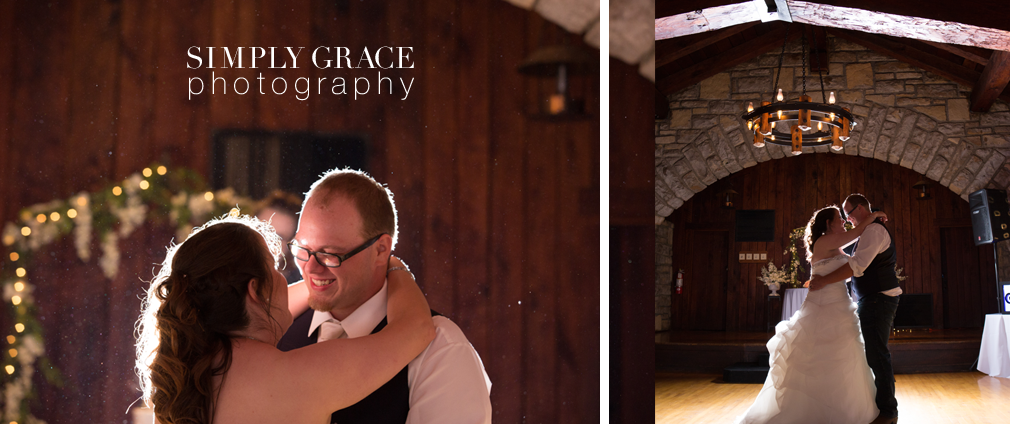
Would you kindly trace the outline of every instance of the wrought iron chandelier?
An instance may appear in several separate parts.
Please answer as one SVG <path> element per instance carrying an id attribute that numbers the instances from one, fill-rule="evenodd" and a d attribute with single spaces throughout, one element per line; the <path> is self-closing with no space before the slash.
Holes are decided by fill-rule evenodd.
<path id="1" fill-rule="evenodd" d="M 764 147 L 766 142 L 778 145 L 791 146 L 793 155 L 802 154 L 802 147 L 822 146 L 830 144 L 832 149 L 837 151 L 843 148 L 843 142 L 849 139 L 850 131 L 855 127 L 856 123 L 849 109 L 835 105 L 835 95 L 832 91 L 829 96 L 825 96 L 822 69 L 818 66 L 822 99 L 827 99 L 827 103 L 812 102 L 806 91 L 806 54 L 807 50 L 806 35 L 804 34 L 801 41 L 803 70 L 802 74 L 803 88 L 798 100 L 785 102 L 782 89 L 778 88 L 775 102 L 762 101 L 761 106 L 755 109 L 752 102 L 748 105 L 747 113 L 741 117 L 747 122 L 747 128 L 753 132 L 753 143 L 755 147 Z M 788 27 L 779 60 L 774 86 L 778 87 L 785 47 L 788 39 Z"/>

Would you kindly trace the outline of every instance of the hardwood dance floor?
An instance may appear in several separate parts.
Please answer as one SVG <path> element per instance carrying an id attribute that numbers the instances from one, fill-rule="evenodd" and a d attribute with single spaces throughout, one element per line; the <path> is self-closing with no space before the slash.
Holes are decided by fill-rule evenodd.
<path id="1" fill-rule="evenodd" d="M 977 372 L 922 374 L 896 374 L 896 395 L 899 405 L 900 424 L 1007 423 L 1007 407 L 1010 403 L 1010 379 L 996 378 Z M 761 390 L 762 384 L 724 384 L 720 374 L 657 373 L 655 385 L 655 423 L 681 424 L 692 423 L 732 423 L 737 416 L 745 412 Z"/>

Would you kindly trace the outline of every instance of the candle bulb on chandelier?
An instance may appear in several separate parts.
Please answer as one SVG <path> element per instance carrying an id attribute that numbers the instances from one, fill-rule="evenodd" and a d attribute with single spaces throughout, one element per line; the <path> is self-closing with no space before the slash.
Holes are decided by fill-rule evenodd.
<path id="1" fill-rule="evenodd" d="M 777 101 L 782 101 L 784 100 L 784 96 L 781 88 L 779 88 L 776 97 Z"/>
<path id="2" fill-rule="evenodd" d="M 748 113 L 753 112 L 754 108 L 753 106 L 753 102 L 749 102 L 748 104 L 747 111 Z"/>
<path id="3" fill-rule="evenodd" d="M 828 102 L 830 104 L 835 104 L 836 101 L 835 94 L 834 92 L 830 92 Z"/>

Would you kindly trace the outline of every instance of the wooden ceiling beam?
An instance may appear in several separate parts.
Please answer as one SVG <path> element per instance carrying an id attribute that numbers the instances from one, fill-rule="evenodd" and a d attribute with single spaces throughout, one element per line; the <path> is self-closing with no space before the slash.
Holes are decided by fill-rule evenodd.
<path id="1" fill-rule="evenodd" d="M 940 43 L 924 40 L 922 42 L 937 48 L 951 53 L 978 64 L 986 65 L 989 61 L 988 56 L 990 52 L 982 49 L 968 46 L 962 46 Z"/>
<path id="2" fill-rule="evenodd" d="M 794 22 L 826 27 L 838 28 L 942 43 L 973 46 L 994 50 L 1010 51 L 1010 31 L 950 21 L 918 17 L 913 17 L 862 9 L 807 2 L 799 0 L 787 0 L 789 17 Z M 721 29 L 744 23 L 757 21 L 768 17 L 767 8 L 762 2 L 750 2 L 719 6 L 658 18 L 655 24 L 655 39 L 659 40 Z"/>
<path id="3" fill-rule="evenodd" d="M 929 54 L 912 46 L 887 37 L 878 35 L 837 29 L 827 29 L 830 34 L 846 39 L 880 53 L 929 71 L 963 85 L 972 86 L 978 81 L 979 73 L 954 63 Z"/>
<path id="4" fill-rule="evenodd" d="M 970 97 L 970 110 L 976 112 L 987 112 L 994 102 L 1006 88 L 1010 78 L 1010 53 L 1002 51 L 994 51 L 989 61 L 977 82 L 973 88 Z"/>
<path id="5" fill-rule="evenodd" d="M 658 68 L 673 62 L 688 55 L 739 33 L 754 26 L 758 22 L 753 22 L 735 26 L 714 32 L 709 36 L 700 39 L 696 42 L 665 54 L 661 54 L 657 55 L 655 67 Z"/>
<path id="6" fill-rule="evenodd" d="M 782 46 L 785 35 L 786 27 L 782 26 L 750 40 L 722 53 L 718 56 L 695 64 L 663 78 L 657 81 L 657 86 L 661 92 L 668 95 L 681 90 L 719 73 L 727 69 L 755 58 L 768 51 Z M 799 31 L 792 31 L 788 34 L 790 40 L 800 37 Z"/>

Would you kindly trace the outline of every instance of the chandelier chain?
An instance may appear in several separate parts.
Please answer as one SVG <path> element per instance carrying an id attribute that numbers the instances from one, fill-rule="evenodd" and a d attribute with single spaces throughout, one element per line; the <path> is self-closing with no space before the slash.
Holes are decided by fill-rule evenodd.
<path id="1" fill-rule="evenodd" d="M 785 40 L 783 43 L 782 48 L 780 54 L 779 61 L 776 74 L 775 81 L 772 91 L 773 100 L 775 95 L 775 91 L 779 86 L 779 78 L 781 75 L 781 71 L 786 43 L 789 37 L 789 32 L 791 25 L 786 25 Z"/>
<path id="2" fill-rule="evenodd" d="M 819 54 L 820 53 L 818 48 L 814 48 L 814 54 L 816 55 L 816 59 L 818 63 L 818 73 L 820 81 L 820 85 L 822 94 L 821 102 L 824 103 L 828 102 L 828 98 L 825 94 L 823 75 L 822 70 L 825 63 L 821 61 Z M 817 39 L 815 35 L 815 44 Z"/>
<path id="3" fill-rule="evenodd" d="M 806 71 L 807 66 L 806 62 L 807 46 L 806 31 L 803 31 L 802 36 L 801 44 L 802 70 L 802 95 L 806 96 Z"/>

